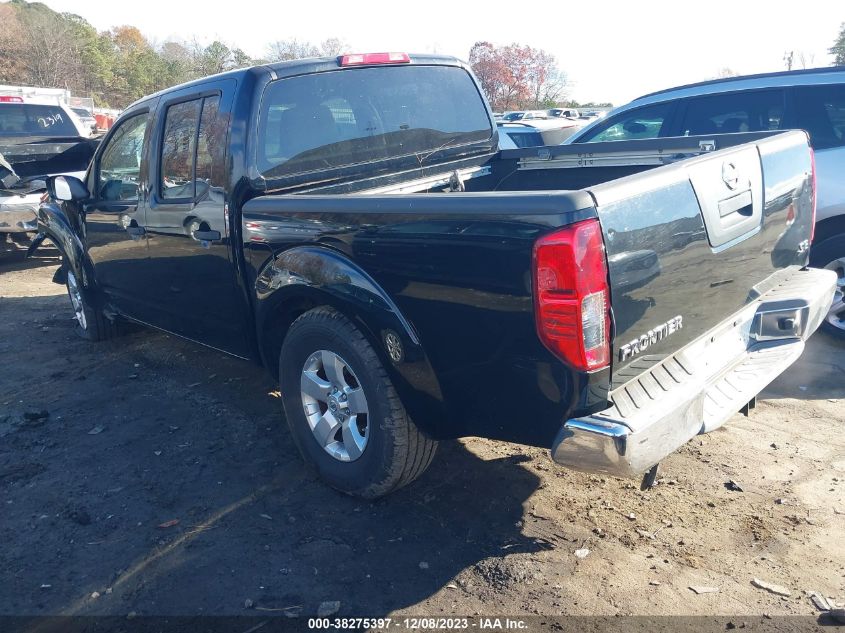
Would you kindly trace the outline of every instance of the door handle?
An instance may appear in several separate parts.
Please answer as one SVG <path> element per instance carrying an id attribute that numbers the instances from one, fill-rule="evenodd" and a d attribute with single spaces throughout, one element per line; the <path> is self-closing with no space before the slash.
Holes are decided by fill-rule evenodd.
<path id="1" fill-rule="evenodd" d="M 139 237 L 145 235 L 145 230 L 143 227 L 135 226 L 130 226 L 125 228 L 129 235 L 133 237 Z"/>
<path id="2" fill-rule="evenodd" d="M 214 230 L 191 230 L 191 236 L 195 239 L 199 241 L 217 241 L 221 239 L 221 232 Z"/>

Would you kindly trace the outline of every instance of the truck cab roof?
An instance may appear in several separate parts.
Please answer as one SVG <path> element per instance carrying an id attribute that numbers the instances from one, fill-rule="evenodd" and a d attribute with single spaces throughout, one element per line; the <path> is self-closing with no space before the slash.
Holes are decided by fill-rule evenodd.
<path id="1" fill-rule="evenodd" d="M 212 80 L 232 78 L 238 80 L 247 75 L 269 75 L 270 80 L 274 80 L 306 74 L 336 71 L 343 68 L 340 63 L 341 55 L 331 57 L 321 57 L 282 61 L 259 65 L 228 71 L 194 80 L 173 86 L 144 97 L 131 104 L 127 109 L 131 108 L 166 94 L 206 83 Z M 467 65 L 453 56 L 430 54 L 409 54 L 410 64 L 418 64 L 452 66 L 456 66 L 469 69 Z M 367 64 L 365 65 L 356 65 L 355 68 L 370 67 L 380 64 Z"/>

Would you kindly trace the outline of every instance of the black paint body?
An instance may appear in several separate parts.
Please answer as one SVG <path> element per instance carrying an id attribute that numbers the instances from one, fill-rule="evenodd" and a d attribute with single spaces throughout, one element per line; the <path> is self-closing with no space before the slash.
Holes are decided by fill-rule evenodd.
<path id="1" fill-rule="evenodd" d="M 665 171 L 636 166 L 519 170 L 519 159 L 537 155 L 536 149 L 499 152 L 491 114 L 491 138 L 468 147 L 440 151 L 424 163 L 403 158 L 268 181 L 260 177 L 254 162 L 260 100 L 267 83 L 280 77 L 339 70 L 335 59 L 254 68 L 196 82 L 147 98 L 129 108 L 122 118 L 146 111 L 152 119 L 144 141 L 138 202 L 129 204 L 99 201 L 96 191 L 99 149 L 86 180 L 93 197 L 84 203 L 44 204 L 41 213 L 41 228 L 56 242 L 86 285 L 99 287 L 106 310 L 266 365 L 275 374 L 284 333 L 299 314 L 314 306 L 330 304 L 353 320 L 377 350 L 411 416 L 424 431 L 437 439 L 474 435 L 548 446 L 566 418 L 604 409 L 613 377 L 630 374 L 630 362 L 591 373 L 573 371 L 543 346 L 536 333 L 532 286 L 532 251 L 537 237 L 580 220 L 600 217 L 607 247 L 616 337 L 612 348 L 679 313 L 686 313 L 684 333 L 664 341 L 649 353 L 663 356 L 728 316 L 752 296 L 748 289 L 784 268 L 804 265 L 806 257 L 793 245 L 809 236 L 806 151 L 793 150 L 793 162 L 769 172 L 779 180 L 765 186 L 780 197 L 766 200 L 761 232 L 718 255 L 710 246 L 695 196 L 683 185 L 663 186 L 659 177 L 638 188 L 639 180 Z M 161 204 L 157 180 L 163 109 L 170 103 L 211 92 L 221 95 L 221 115 L 227 124 L 224 186 L 204 203 Z M 435 190 L 410 195 L 357 193 L 467 167 L 489 167 L 489 175 L 466 181 L 464 193 Z M 724 288 L 703 295 L 707 303 L 689 305 L 690 286 L 708 288 L 724 277 L 725 254 L 750 264 Z M 634 178 L 634 194 L 603 204 L 620 176 Z M 219 241 L 194 240 L 188 227 L 200 222 L 220 233 Z M 391 360 L 384 341 L 390 333 L 402 341 L 402 359 Z M 463 66 L 448 57 L 413 57 L 413 63 Z M 800 208 L 792 229 L 786 230 L 786 208 L 796 203 Z M 553 155 L 584 152 L 584 145 L 554 148 Z M 724 146 L 762 138 L 741 134 Z M 631 229 L 629 213 L 647 214 Z M 623 143 L 605 143 L 604 151 L 619 151 Z M 642 142 L 651 149 L 668 140 Z"/>

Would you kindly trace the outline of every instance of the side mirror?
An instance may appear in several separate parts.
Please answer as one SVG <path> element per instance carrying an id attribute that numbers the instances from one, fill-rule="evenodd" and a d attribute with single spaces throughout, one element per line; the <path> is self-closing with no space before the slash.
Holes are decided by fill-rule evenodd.
<path id="1" fill-rule="evenodd" d="M 79 201 L 89 199 L 90 195 L 84 183 L 77 178 L 72 176 L 60 175 L 48 179 L 47 184 L 48 193 L 53 199 L 64 201 Z"/>

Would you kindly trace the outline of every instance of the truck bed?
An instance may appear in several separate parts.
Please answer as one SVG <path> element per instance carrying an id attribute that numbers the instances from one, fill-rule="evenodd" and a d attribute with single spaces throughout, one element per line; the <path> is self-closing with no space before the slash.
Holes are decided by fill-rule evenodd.
<path id="1" fill-rule="evenodd" d="M 494 156 L 366 181 L 324 184 L 291 194 L 263 195 L 244 204 L 243 235 L 251 277 L 259 283 L 270 259 L 281 257 L 273 267 L 284 267 L 284 252 L 303 245 L 327 246 L 344 254 L 388 294 L 427 350 L 433 374 L 431 399 L 423 414 L 436 420 L 435 434 L 442 437 L 476 434 L 547 445 L 563 419 L 606 409 L 611 393 L 694 340 L 807 262 L 802 243 L 809 237 L 812 220 L 811 169 L 805 134 L 793 132 L 775 136 L 760 133 L 699 137 L 508 150 Z M 613 325 L 611 367 L 585 375 L 568 373 L 537 339 L 530 272 L 533 248 L 539 235 L 590 217 L 600 219 L 608 257 Z M 723 166 L 738 163 L 744 172 L 734 190 L 723 182 Z M 699 200 L 726 200 L 737 209 L 702 209 Z M 540 411 L 529 421 L 521 417 L 525 397 Z M 779 180 L 779 173 L 795 175 L 795 164 L 801 165 L 801 179 Z M 458 403 L 450 415 L 440 407 L 443 401 Z M 632 353 L 631 341 L 645 341 Z M 504 387 L 491 396 L 491 384 Z"/>

